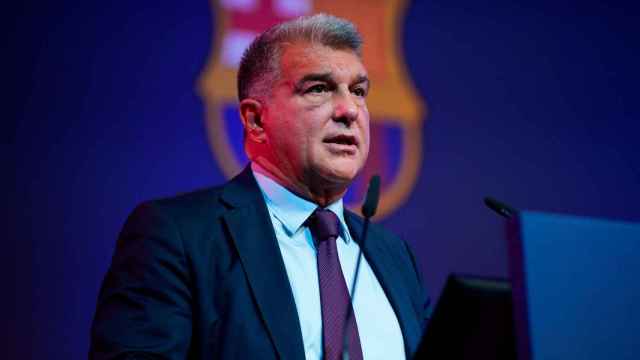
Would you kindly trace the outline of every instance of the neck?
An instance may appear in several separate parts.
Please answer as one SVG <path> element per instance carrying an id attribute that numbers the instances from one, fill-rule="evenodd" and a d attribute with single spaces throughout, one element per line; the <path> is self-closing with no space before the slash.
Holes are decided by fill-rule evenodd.
<path id="1" fill-rule="evenodd" d="M 347 190 L 347 186 L 329 186 L 322 184 L 308 184 L 286 175 L 284 171 L 261 158 L 257 158 L 252 161 L 259 166 L 252 169 L 261 174 L 270 178 L 293 193 L 324 208 L 343 197 Z"/>

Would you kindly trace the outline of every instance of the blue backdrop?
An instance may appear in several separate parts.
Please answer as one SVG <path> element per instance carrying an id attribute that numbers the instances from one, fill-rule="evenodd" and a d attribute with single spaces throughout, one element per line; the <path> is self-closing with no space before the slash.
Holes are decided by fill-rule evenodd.
<path id="1" fill-rule="evenodd" d="M 22 3 L 8 22 L 12 64 L 8 67 L 10 116 L 4 138 L 4 156 L 15 177 L 8 177 L 6 215 L 8 235 L 3 271 L 14 290 L 5 294 L 8 329 L 8 358 L 26 357 L 60 359 L 85 359 L 97 292 L 125 217 L 138 202 L 215 184 L 224 180 L 211 154 L 205 131 L 203 104 L 195 92 L 195 81 L 206 62 L 212 43 L 213 19 L 208 1 L 126 1 L 106 2 L 62 1 L 37 5 Z M 424 128 L 424 157 L 418 181 L 407 203 L 382 222 L 409 241 L 416 250 L 432 297 L 436 300 L 448 272 L 506 276 L 507 266 L 502 220 L 484 208 L 482 197 L 489 194 L 522 208 L 640 221 L 640 109 L 637 98 L 640 81 L 639 12 L 633 2 L 547 1 L 530 2 L 457 0 L 414 1 L 409 5 L 402 32 L 405 57 L 410 74 L 430 109 Z"/>

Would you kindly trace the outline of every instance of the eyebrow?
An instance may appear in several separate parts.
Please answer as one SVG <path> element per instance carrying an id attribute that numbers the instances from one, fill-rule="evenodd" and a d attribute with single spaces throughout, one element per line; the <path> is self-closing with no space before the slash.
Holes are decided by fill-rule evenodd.
<path id="1" fill-rule="evenodd" d="M 368 89 L 369 87 L 370 89 L 370 83 L 371 85 L 369 78 L 365 75 L 358 75 L 353 83 L 354 84 L 360 84 L 365 83 Z"/>

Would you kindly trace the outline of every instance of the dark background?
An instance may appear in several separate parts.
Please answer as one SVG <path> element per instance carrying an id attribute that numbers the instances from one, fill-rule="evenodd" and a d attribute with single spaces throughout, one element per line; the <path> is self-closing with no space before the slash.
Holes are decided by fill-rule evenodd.
<path id="1" fill-rule="evenodd" d="M 4 290 L 7 358 L 85 359 L 90 327 L 99 286 L 110 260 L 116 237 L 128 213 L 138 202 L 223 182 L 205 135 L 204 107 L 195 93 L 195 82 L 212 47 L 212 15 L 208 1 L 146 1 L 23 3 L 7 12 L 3 26 L 6 38 L 4 98 L 9 115 L 4 120 L 2 161 L 9 170 L 3 178 L 7 190 L 4 213 L 8 235 L 1 269 L 8 287 Z M 489 194 L 522 208 L 635 221 L 640 221 L 640 112 L 637 99 L 640 80 L 639 11 L 632 1 L 544 1 L 532 2 L 458 0 L 431 0 L 410 3 L 402 31 L 405 60 L 416 87 L 430 107 L 425 124 L 423 165 L 415 189 L 406 204 L 382 222 L 409 241 L 417 252 L 431 297 L 437 300 L 447 273 L 454 272 L 493 276 L 508 276 L 502 220 L 483 207 L 482 197 Z"/>

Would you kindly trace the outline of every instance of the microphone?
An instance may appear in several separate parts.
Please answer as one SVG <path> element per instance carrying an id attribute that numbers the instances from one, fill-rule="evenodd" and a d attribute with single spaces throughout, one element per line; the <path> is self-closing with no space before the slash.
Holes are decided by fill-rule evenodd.
<path id="1" fill-rule="evenodd" d="M 347 325 L 353 315 L 353 299 L 355 295 L 355 287 L 358 279 L 362 254 L 366 238 L 371 217 L 375 215 L 379 201 L 380 193 L 380 175 L 374 175 L 370 180 L 365 199 L 361 210 L 364 217 L 364 223 L 354 276 L 351 284 L 350 295 L 350 306 L 348 307 L 343 328 L 343 360 L 349 360 L 349 337 L 347 333 Z"/>
<path id="2" fill-rule="evenodd" d="M 487 207 L 494 211 L 498 214 L 506 218 L 510 218 L 519 212 L 516 209 L 491 197 L 485 197 L 484 202 Z"/>
<path id="3" fill-rule="evenodd" d="M 365 222 L 375 215 L 377 208 L 379 200 L 380 192 L 380 175 L 375 175 L 371 178 L 365 199 L 362 208 L 362 213 L 365 218 Z"/>

